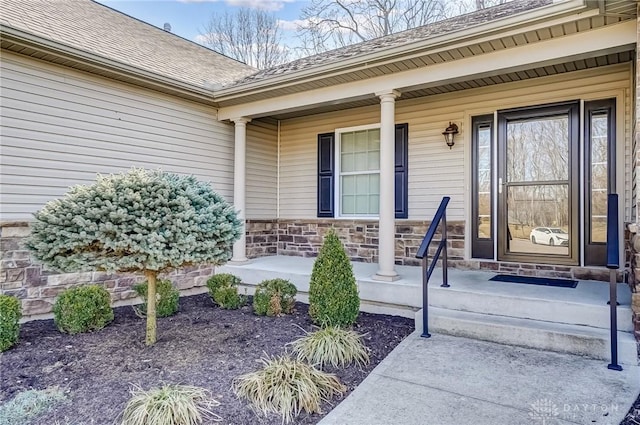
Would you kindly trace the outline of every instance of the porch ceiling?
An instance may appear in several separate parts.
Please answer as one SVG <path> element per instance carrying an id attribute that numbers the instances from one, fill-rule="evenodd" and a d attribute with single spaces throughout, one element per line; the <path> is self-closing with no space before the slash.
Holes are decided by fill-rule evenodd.
<path id="1" fill-rule="evenodd" d="M 633 61 L 635 54 L 633 50 L 626 50 L 618 52 L 546 66 L 476 78 L 442 85 L 438 85 L 407 91 L 403 91 L 400 100 L 422 97 L 493 85 L 530 79 L 576 71 Z M 343 110 L 364 106 L 379 105 L 379 99 L 373 96 L 369 98 L 328 105 L 324 105 L 310 109 L 301 110 L 271 115 L 272 119 L 282 120 L 327 112 Z"/>

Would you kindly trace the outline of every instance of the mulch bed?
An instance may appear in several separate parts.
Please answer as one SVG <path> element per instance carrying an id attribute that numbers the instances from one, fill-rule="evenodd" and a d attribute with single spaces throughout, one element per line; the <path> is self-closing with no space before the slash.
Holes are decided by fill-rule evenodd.
<path id="1" fill-rule="evenodd" d="M 628 413 L 625 418 L 620 425 L 640 425 L 640 394 Z"/>
<path id="2" fill-rule="evenodd" d="M 257 417 L 244 401 L 238 400 L 230 389 L 233 377 L 259 369 L 258 359 L 266 354 L 272 356 L 284 353 L 284 345 L 303 335 L 301 328 L 310 331 L 314 329 L 308 315 L 308 306 L 297 302 L 294 314 L 275 318 L 255 316 L 249 304 L 236 311 L 223 310 L 215 306 L 207 294 L 181 298 L 179 314 L 158 320 L 158 341 L 152 348 L 144 345 L 145 329 L 144 320 L 136 316 L 131 307 L 115 308 L 115 320 L 106 328 L 97 332 L 72 336 L 58 332 L 52 320 L 30 322 L 22 325 L 19 344 L 1 355 L 2 375 L 0 382 L 0 402 L 10 399 L 19 391 L 59 386 L 68 392 L 70 402 L 59 406 L 45 418 L 40 418 L 35 424 L 70 423 L 76 425 L 117 423 L 129 396 L 129 388 L 133 383 L 146 389 L 165 384 L 186 384 L 208 388 L 221 405 L 214 410 L 223 418 L 222 424 L 281 424 L 280 416 Z M 363 368 L 352 366 L 343 370 L 332 370 L 351 392 L 399 342 L 413 331 L 413 320 L 399 317 L 361 313 L 354 329 L 360 333 L 366 333 L 365 343 L 371 350 L 371 363 Z M 303 413 L 294 424 L 315 424 L 323 417 L 319 414 L 307 415 Z M 323 407 L 324 415 L 342 400 L 334 399 Z"/>

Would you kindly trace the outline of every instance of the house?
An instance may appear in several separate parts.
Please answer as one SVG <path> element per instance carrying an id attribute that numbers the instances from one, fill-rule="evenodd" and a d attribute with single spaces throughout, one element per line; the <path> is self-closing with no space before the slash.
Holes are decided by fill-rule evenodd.
<path id="1" fill-rule="evenodd" d="M 628 0 L 516 0 L 502 5 L 259 71 L 91 1 L 27 3 L 5 0 L 1 19 L 2 51 L 2 153 L 1 210 L 4 290 L 18 292 L 32 313 L 43 313 L 51 306 L 46 301 L 61 284 L 76 281 L 74 277 L 44 274 L 19 248 L 19 239 L 29 233 L 24 223 L 45 201 L 61 195 L 69 185 L 91 181 L 97 172 L 117 172 L 133 166 L 159 167 L 213 181 L 214 187 L 236 206 L 246 223 L 246 235 L 234 245 L 233 263 L 268 255 L 315 256 L 327 227 L 338 228 L 353 261 L 377 263 L 376 280 L 390 282 L 398 279 L 397 265 L 416 265 L 415 253 L 442 198 L 449 195 L 450 260 L 455 267 L 529 275 L 605 280 L 606 194 L 617 193 L 620 200 L 619 221 L 630 225 L 619 230 L 621 241 L 632 241 L 638 210 L 638 98 L 637 51 L 640 34 L 636 1 Z M 624 274 L 636 288 L 636 245 L 620 243 L 620 254 L 630 260 Z M 211 269 L 181 271 L 176 277 L 183 287 L 201 285 Z M 131 279 L 93 274 L 84 280 L 107 280 L 126 299 Z M 640 297 L 634 293 L 634 310 L 640 315 Z M 442 134 L 454 135 L 447 145 Z"/>

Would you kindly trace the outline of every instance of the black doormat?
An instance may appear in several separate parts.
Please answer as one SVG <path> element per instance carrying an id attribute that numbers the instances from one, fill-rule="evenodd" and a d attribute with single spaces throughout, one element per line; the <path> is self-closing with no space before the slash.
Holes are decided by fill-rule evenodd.
<path id="1" fill-rule="evenodd" d="M 521 276 L 498 274 L 488 280 L 495 281 L 537 285 L 557 287 L 568 288 L 576 288 L 578 281 L 576 280 L 539 277 Z"/>

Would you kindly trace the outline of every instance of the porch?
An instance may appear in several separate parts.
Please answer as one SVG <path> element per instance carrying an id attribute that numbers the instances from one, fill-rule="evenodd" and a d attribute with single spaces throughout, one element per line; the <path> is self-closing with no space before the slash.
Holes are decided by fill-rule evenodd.
<path id="1" fill-rule="evenodd" d="M 489 281 L 495 273 L 449 268 L 449 288 L 441 288 L 441 269 L 435 269 L 429 286 L 430 314 L 430 331 L 531 348 L 582 355 L 601 360 L 609 360 L 609 328 L 608 285 L 599 281 L 581 280 L 575 289 Z M 422 292 L 421 267 L 396 265 L 400 279 L 388 282 L 373 279 L 378 267 L 375 263 L 352 262 L 360 296 L 362 311 L 404 316 L 416 319 L 416 329 L 421 329 L 422 317 Z M 245 264 L 228 264 L 217 269 L 218 273 L 232 273 L 241 278 L 248 294 L 252 293 L 254 285 L 265 279 L 284 278 L 295 284 L 299 291 L 298 300 L 308 302 L 308 289 L 314 258 L 286 256 L 268 256 L 254 259 Z M 621 282 L 618 286 L 618 321 L 619 361 L 624 364 L 638 364 L 637 347 L 633 334 L 630 289 Z"/>

